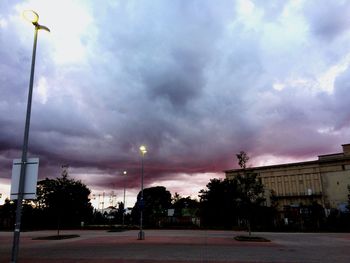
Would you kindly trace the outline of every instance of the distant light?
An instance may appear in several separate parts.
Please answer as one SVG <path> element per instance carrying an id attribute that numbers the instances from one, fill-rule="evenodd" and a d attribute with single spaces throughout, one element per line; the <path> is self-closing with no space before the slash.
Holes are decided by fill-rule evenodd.
<path id="1" fill-rule="evenodd" d="M 143 155 L 147 153 L 146 147 L 143 145 L 141 145 L 139 149 L 140 149 L 140 151 L 142 154 Z"/>
<path id="2" fill-rule="evenodd" d="M 127 171 L 123 171 L 123 175 L 127 175 Z"/>
<path id="3" fill-rule="evenodd" d="M 39 16 L 35 11 L 31 10 L 24 10 L 22 16 L 23 14 L 23 18 L 32 23 L 35 24 L 38 22 L 39 18 Z"/>

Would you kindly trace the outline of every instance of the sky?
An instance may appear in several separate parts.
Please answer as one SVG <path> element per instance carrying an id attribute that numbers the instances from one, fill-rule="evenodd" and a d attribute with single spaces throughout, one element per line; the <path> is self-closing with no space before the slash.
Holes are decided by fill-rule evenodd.
<path id="1" fill-rule="evenodd" d="M 85 183 L 96 196 L 106 194 L 106 206 L 112 193 L 121 202 L 124 186 L 127 190 L 127 206 L 133 206 L 141 183 L 141 164 L 140 145 L 145 145 L 148 151 L 144 158 L 144 187 L 163 185 L 174 194 L 196 197 L 200 189 L 204 189 L 211 178 L 224 178 L 224 170 L 238 167 L 235 154 L 244 149 L 250 157 L 249 166 L 257 166 L 317 159 L 317 155 L 340 152 L 342 144 L 350 143 L 350 105 L 347 92 L 350 87 L 350 1 L 311 0 L 267 1 L 239 0 L 235 1 L 185 0 L 164 1 L 126 0 L 85 1 L 81 0 L 37 1 L 0 0 L 0 191 L 3 201 L 9 192 L 13 159 L 21 156 L 34 31 L 34 27 L 20 16 L 23 10 L 35 10 L 39 15 L 39 23 L 50 28 L 51 32 L 39 31 L 29 143 L 29 157 L 39 157 L 39 179 L 59 177 L 63 166 L 69 164 L 69 176 Z M 125 169 L 128 176 L 122 176 Z"/>

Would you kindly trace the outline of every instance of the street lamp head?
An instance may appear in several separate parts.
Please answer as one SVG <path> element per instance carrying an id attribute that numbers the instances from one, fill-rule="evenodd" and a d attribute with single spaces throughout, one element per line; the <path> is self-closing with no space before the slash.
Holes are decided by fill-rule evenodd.
<path id="1" fill-rule="evenodd" d="M 22 16 L 23 14 L 24 19 L 30 22 L 35 25 L 38 23 L 39 17 L 39 16 L 35 11 L 31 10 L 24 10 Z"/>
<path id="2" fill-rule="evenodd" d="M 143 145 L 141 145 L 139 149 L 142 155 L 145 155 L 147 152 L 146 147 Z"/>
<path id="3" fill-rule="evenodd" d="M 42 30 L 40 29 L 50 32 L 50 29 L 48 27 L 38 24 L 39 16 L 35 11 L 31 10 L 24 10 L 22 16 L 23 14 L 24 19 L 28 21 L 34 25 L 37 31 L 38 30 Z"/>
<path id="4" fill-rule="evenodd" d="M 123 171 L 123 175 L 127 175 L 127 171 Z"/>

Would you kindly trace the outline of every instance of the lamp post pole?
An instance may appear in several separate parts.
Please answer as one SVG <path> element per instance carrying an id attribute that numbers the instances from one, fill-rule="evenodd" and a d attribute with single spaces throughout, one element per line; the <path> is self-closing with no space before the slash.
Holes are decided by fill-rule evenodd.
<path id="1" fill-rule="evenodd" d="M 125 203 L 126 189 L 126 181 L 124 177 L 124 187 L 123 202 L 123 211 L 122 224 L 124 228 L 125 220 L 125 215 L 126 207 Z M 123 171 L 123 175 L 125 176 L 127 175 L 127 171 Z"/>
<path id="2" fill-rule="evenodd" d="M 146 148 L 143 144 L 141 147 L 140 145 L 141 159 L 141 187 L 140 206 L 140 230 L 138 236 L 138 240 L 143 240 L 145 239 L 145 235 L 143 231 L 143 211 L 144 207 L 143 192 L 144 174 L 144 156 L 147 152 Z"/>
<path id="3" fill-rule="evenodd" d="M 46 27 L 38 24 L 39 17 L 37 13 L 31 10 L 28 10 L 23 13 L 24 18 L 29 21 L 33 24 L 35 28 L 34 33 L 34 41 L 33 46 L 31 67 L 29 87 L 26 116 L 25 125 L 24 136 L 22 148 L 21 166 L 20 173 L 18 192 L 17 199 L 16 218 L 15 225 L 13 242 L 11 258 L 11 262 L 13 263 L 17 262 L 19 247 L 19 242 L 21 226 L 21 220 L 23 204 L 25 183 L 28 143 L 30 122 L 31 110 L 33 88 L 34 76 L 36 53 L 38 30 L 43 29 L 49 32 L 51 31 Z"/>

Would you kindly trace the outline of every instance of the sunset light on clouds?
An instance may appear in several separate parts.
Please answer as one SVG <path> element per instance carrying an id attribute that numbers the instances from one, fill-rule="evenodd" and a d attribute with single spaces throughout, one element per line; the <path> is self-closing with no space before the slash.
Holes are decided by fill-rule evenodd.
<path id="1" fill-rule="evenodd" d="M 350 143 L 350 106 L 348 96 L 350 85 L 350 3 L 346 1 L 314 1 L 298 0 L 282 1 L 224 0 L 215 2 L 207 0 L 177 1 L 35 1 L 0 1 L 0 193 L 8 197 L 12 160 L 21 156 L 26 102 L 28 88 L 34 27 L 21 18 L 22 10 L 33 9 L 40 15 L 39 22 L 50 28 L 51 32 L 39 32 L 29 144 L 29 157 L 40 157 L 39 179 L 59 177 L 62 164 L 69 164 L 70 177 L 82 180 L 95 194 L 116 191 L 120 202 L 125 179 L 120 174 L 127 169 L 128 205 L 132 206 L 140 187 L 141 161 L 139 145 L 146 144 L 148 151 L 145 157 L 145 187 L 164 185 L 172 192 L 195 197 L 211 178 L 224 178 L 223 170 L 238 167 L 234 155 L 244 149 L 251 158 L 250 165 L 264 165 L 316 159 L 318 155 L 341 151 L 341 144 Z"/>

